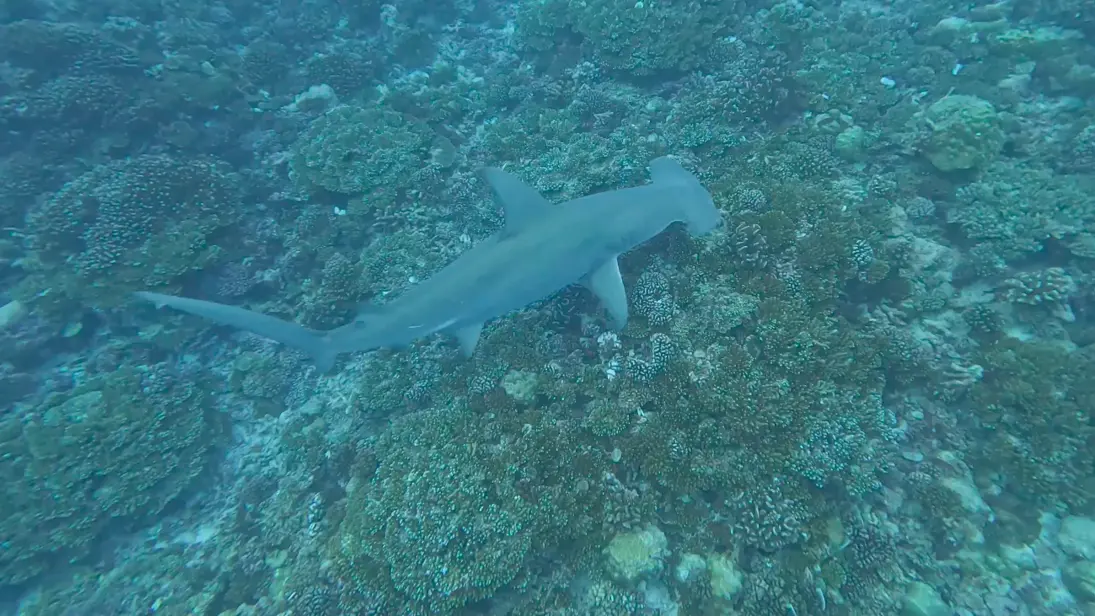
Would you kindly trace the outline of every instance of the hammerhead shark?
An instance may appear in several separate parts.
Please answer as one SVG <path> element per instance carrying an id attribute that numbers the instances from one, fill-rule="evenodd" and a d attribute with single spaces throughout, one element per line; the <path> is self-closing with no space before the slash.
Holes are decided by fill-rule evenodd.
<path id="1" fill-rule="evenodd" d="M 307 353 L 320 371 L 329 372 L 339 354 L 405 346 L 419 339 L 442 331 L 456 337 L 465 355 L 470 356 L 476 347 L 485 322 L 523 308 L 579 281 L 598 297 L 617 329 L 623 329 L 628 319 L 627 299 L 617 257 L 654 237 L 673 224 L 681 221 L 692 236 L 708 233 L 721 224 L 721 216 L 708 191 L 674 159 L 660 156 L 650 163 L 651 184 L 597 193 L 554 205 L 517 177 L 499 168 L 484 168 L 483 175 L 505 215 L 505 228 L 468 250 L 430 277 L 410 288 L 390 302 L 363 310 L 351 323 L 328 331 L 313 330 L 288 321 L 235 306 L 150 292 L 136 292 L 137 297 L 262 336 Z"/>

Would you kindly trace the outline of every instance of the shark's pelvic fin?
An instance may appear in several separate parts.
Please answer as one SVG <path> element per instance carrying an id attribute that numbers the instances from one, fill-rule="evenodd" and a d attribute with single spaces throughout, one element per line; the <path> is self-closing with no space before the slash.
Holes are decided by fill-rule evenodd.
<path id="1" fill-rule="evenodd" d="M 476 323 L 464 327 L 453 332 L 459 343 L 462 351 L 466 357 L 470 357 L 473 353 L 477 345 L 484 323 Z"/>
<path id="2" fill-rule="evenodd" d="M 535 189 L 516 176 L 499 168 L 489 167 L 482 170 L 483 176 L 490 186 L 496 202 L 503 208 L 505 215 L 505 234 L 510 235 L 526 227 L 534 220 L 544 215 L 552 205 Z"/>
<path id="3" fill-rule="evenodd" d="M 317 371 L 321 373 L 329 373 L 334 367 L 338 353 L 329 345 L 318 347 L 309 352 Z"/>
<path id="4" fill-rule="evenodd" d="M 628 309 L 626 293 L 618 265 L 618 259 L 614 256 L 589 274 L 585 281 L 586 286 L 597 296 L 613 320 L 613 324 L 616 329 L 623 329 L 628 321 Z"/>

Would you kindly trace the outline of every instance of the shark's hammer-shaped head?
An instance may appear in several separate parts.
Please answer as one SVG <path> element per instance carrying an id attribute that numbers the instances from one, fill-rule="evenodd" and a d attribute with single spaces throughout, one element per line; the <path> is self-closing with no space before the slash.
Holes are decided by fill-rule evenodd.
<path id="1" fill-rule="evenodd" d="M 685 224 L 689 233 L 694 236 L 706 234 L 720 227 L 723 221 L 720 211 L 715 206 L 710 194 L 697 182 L 695 188 L 689 186 L 686 208 L 689 217 Z"/>
<path id="2" fill-rule="evenodd" d="M 656 184 L 673 185 L 679 190 L 680 207 L 682 208 L 684 222 L 689 233 L 694 236 L 705 234 L 719 227 L 722 223 L 721 214 L 714 204 L 712 197 L 695 176 L 683 168 L 674 158 L 660 157 L 652 160 L 649 166 L 652 179 Z"/>

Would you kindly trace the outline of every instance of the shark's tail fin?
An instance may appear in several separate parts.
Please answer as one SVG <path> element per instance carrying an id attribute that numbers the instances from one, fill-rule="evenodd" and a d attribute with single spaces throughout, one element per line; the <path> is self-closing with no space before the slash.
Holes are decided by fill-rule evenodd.
<path id="1" fill-rule="evenodd" d="M 655 184 L 672 185 L 679 187 L 685 223 L 690 234 L 698 235 L 710 232 L 721 224 L 721 214 L 714 204 L 710 193 L 702 186 L 697 177 L 683 168 L 675 159 L 668 157 L 660 157 L 651 161 L 649 166 L 652 179 Z"/>
<path id="2" fill-rule="evenodd" d="M 320 371 L 329 371 L 333 366 L 338 352 L 330 343 L 326 333 L 314 330 L 264 314 L 233 306 L 201 300 L 149 292 L 137 292 L 136 297 L 155 303 L 159 307 L 166 306 L 207 319 L 216 323 L 241 329 L 303 351 L 311 357 Z"/>

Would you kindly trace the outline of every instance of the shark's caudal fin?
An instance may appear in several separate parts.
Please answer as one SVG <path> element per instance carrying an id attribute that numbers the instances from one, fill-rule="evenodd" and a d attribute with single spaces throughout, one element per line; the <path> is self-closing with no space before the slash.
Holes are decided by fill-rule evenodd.
<path id="1" fill-rule="evenodd" d="M 305 352 L 311 357 L 319 370 L 325 372 L 333 367 L 337 353 L 330 345 L 325 333 L 309 329 L 293 323 L 260 313 L 233 306 L 188 298 L 149 292 L 136 292 L 137 297 L 155 303 L 158 307 L 167 306 L 197 316 L 205 318 L 218 324 L 230 326 L 259 335 Z"/>
<path id="2" fill-rule="evenodd" d="M 680 187 L 686 225 L 690 234 L 698 235 L 710 232 L 721 224 L 721 214 L 714 204 L 710 194 L 693 174 L 684 169 L 676 160 L 669 157 L 660 157 L 652 160 L 649 166 L 652 179 L 655 184 L 674 185 Z"/>

